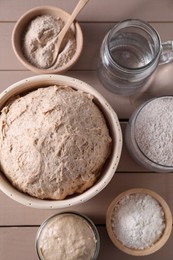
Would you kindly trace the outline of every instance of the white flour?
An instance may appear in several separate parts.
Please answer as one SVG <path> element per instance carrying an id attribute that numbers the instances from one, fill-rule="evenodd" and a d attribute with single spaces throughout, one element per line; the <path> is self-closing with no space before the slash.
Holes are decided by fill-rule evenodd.
<path id="1" fill-rule="evenodd" d="M 121 200 L 115 208 L 112 217 L 112 225 L 113 231 L 119 241 L 126 246 L 130 248 L 138 249 L 142 249 L 147 248 L 151 246 L 161 237 L 165 227 L 164 218 L 164 213 L 161 207 L 157 201 L 149 195 L 143 194 L 133 194 L 126 196 Z"/>
<path id="2" fill-rule="evenodd" d="M 59 32 L 60 32 L 64 24 L 61 18 L 54 18 L 49 15 L 43 15 L 39 16 L 32 20 L 28 27 L 24 36 L 23 43 L 23 50 L 24 54 L 30 63 L 36 67 L 45 69 L 50 67 L 53 61 L 53 55 L 55 47 L 55 41 Z M 60 67 L 68 63 L 73 56 L 76 50 L 76 40 L 71 28 L 67 33 L 64 40 L 65 42 L 65 46 L 62 51 L 58 56 L 56 67 Z"/>
<path id="3" fill-rule="evenodd" d="M 154 100 L 146 104 L 144 108 L 140 112 L 137 117 L 135 127 L 135 137 L 138 145 L 142 152 L 151 160 L 161 165 L 168 166 L 173 166 L 173 97 L 162 97 Z"/>

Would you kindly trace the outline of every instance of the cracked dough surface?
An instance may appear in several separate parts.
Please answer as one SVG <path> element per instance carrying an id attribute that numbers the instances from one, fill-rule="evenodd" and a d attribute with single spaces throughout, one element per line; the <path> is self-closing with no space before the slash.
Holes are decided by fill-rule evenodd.
<path id="1" fill-rule="evenodd" d="M 12 100 L 2 109 L 0 119 L 0 165 L 3 172 L 12 184 L 21 191 L 35 197 L 42 199 L 63 199 L 67 196 L 76 193 L 81 193 L 94 184 L 109 154 L 111 145 L 111 138 L 104 118 L 101 112 L 92 100 L 92 96 L 83 92 L 74 90 L 70 87 L 66 86 L 50 86 L 45 88 L 40 88 L 23 96 L 17 96 Z"/>

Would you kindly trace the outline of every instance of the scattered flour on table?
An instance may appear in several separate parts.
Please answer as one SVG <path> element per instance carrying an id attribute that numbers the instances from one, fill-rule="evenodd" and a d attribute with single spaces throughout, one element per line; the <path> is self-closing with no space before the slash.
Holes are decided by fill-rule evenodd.
<path id="1" fill-rule="evenodd" d="M 161 237 L 165 228 L 164 217 L 164 213 L 161 207 L 157 201 L 149 195 L 144 194 L 133 194 L 123 197 L 114 209 L 112 216 L 112 228 L 115 235 L 120 242 L 124 245 L 130 248 L 142 250 L 151 246 Z"/>
<path id="2" fill-rule="evenodd" d="M 173 166 L 173 107 L 173 97 L 161 97 L 151 101 L 144 106 L 138 115 L 136 120 L 135 127 L 135 137 L 138 145 L 142 152 L 151 160 L 161 165 L 169 166 Z"/>
<path id="3" fill-rule="evenodd" d="M 30 63 L 36 67 L 45 69 L 50 67 L 53 61 L 53 55 L 55 48 L 55 43 L 57 36 L 63 27 L 64 23 L 61 18 L 55 18 L 49 15 L 41 15 L 32 20 L 27 28 L 23 38 L 23 51 L 25 56 Z M 71 29 L 67 33 L 64 39 L 64 47 L 62 51 L 58 56 L 56 67 L 60 67 L 68 63 L 72 58 L 76 50 L 76 41 L 75 36 Z"/>

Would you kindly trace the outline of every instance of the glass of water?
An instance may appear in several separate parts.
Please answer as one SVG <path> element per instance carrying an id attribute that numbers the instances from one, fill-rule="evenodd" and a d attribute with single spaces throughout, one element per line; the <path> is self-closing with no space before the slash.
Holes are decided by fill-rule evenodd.
<path id="1" fill-rule="evenodd" d="M 100 54 L 98 73 L 100 79 L 104 86 L 109 90 L 117 94 L 126 95 L 132 95 L 137 93 L 144 85 L 148 83 L 151 76 L 156 69 L 159 64 L 170 62 L 173 58 L 173 47 L 172 41 L 161 43 L 160 37 L 156 30 L 149 24 L 143 21 L 135 19 L 129 19 L 119 23 L 112 28 L 105 37 L 102 43 Z"/>

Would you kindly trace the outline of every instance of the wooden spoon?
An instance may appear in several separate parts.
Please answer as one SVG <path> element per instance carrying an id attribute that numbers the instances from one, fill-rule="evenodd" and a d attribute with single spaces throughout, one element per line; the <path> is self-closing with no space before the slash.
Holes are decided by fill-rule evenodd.
<path id="1" fill-rule="evenodd" d="M 49 67 L 49 68 L 53 66 L 55 63 L 57 59 L 61 46 L 63 40 L 66 34 L 72 23 L 75 19 L 78 14 L 87 3 L 90 0 L 79 0 L 79 1 L 72 13 L 68 19 L 66 23 L 58 35 L 58 36 L 55 43 L 55 50 L 53 55 L 53 59 L 52 63 Z"/>

